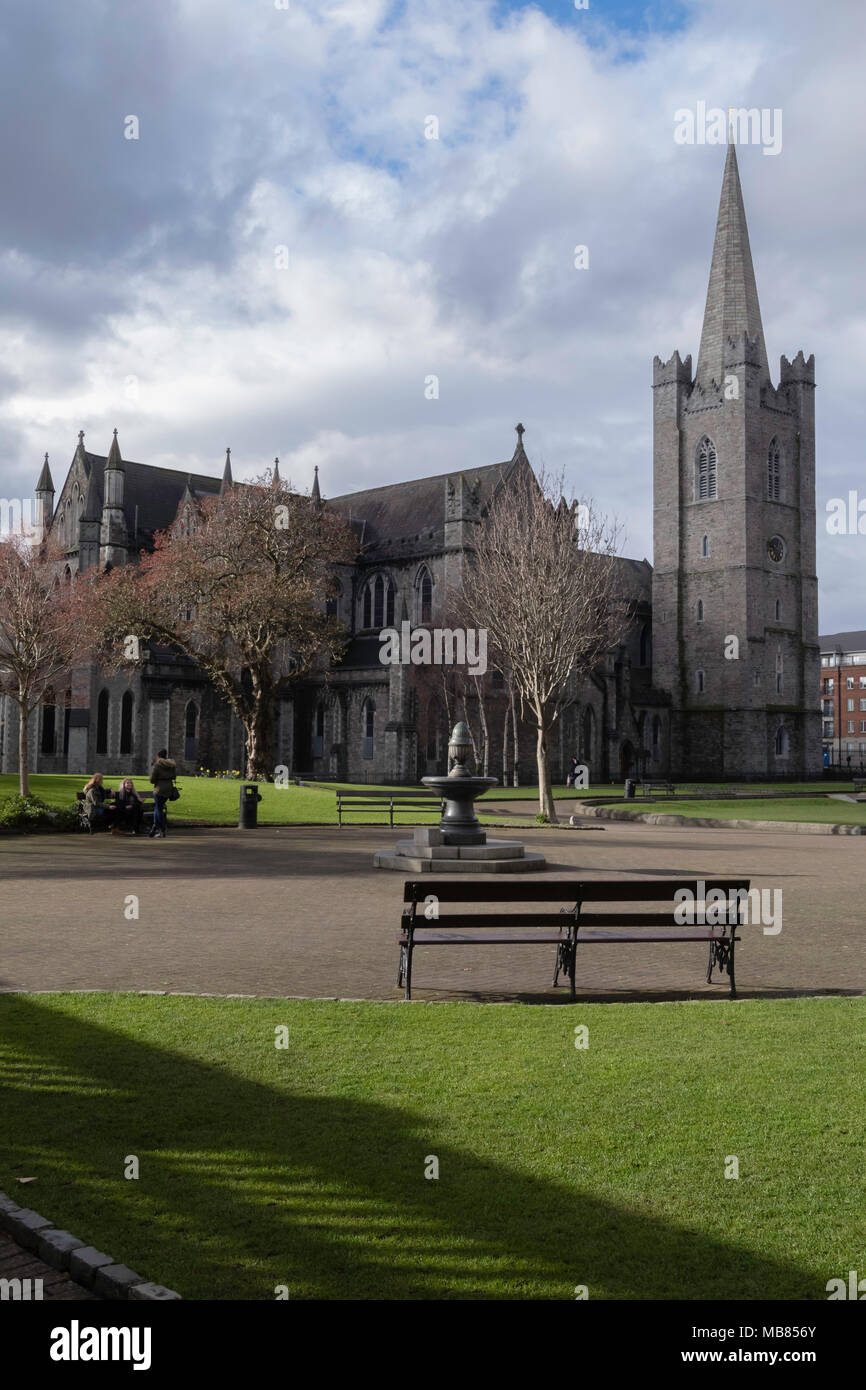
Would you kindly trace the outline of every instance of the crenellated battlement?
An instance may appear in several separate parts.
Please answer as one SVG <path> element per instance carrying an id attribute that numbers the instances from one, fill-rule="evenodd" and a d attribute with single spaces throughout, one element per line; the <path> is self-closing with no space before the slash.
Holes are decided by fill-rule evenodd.
<path id="1" fill-rule="evenodd" d="M 663 361 L 657 354 L 653 359 L 653 388 L 673 384 L 685 385 L 690 387 L 692 382 L 692 358 L 691 353 L 683 360 L 676 349 L 670 359 Z"/>

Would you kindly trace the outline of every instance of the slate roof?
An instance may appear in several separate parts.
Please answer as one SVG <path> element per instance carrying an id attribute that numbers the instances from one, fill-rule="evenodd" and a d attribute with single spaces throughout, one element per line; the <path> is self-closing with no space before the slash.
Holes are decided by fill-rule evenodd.
<path id="1" fill-rule="evenodd" d="M 445 485 L 449 477 L 456 478 L 462 473 L 470 482 L 481 481 L 479 501 L 482 514 L 489 505 L 497 486 L 505 479 L 515 460 L 511 459 L 504 462 L 402 482 L 325 499 L 327 504 L 350 522 L 364 548 L 364 559 L 381 560 L 385 554 L 396 559 L 441 548 L 444 543 Z"/>
<path id="2" fill-rule="evenodd" d="M 825 654 L 840 650 L 844 653 L 866 652 L 866 631 L 859 630 L 827 635 L 819 637 L 819 643 L 820 651 Z"/>
<path id="3" fill-rule="evenodd" d="M 174 520 L 189 479 L 195 497 L 219 494 L 221 478 L 179 472 L 172 469 L 142 464 L 124 459 L 124 509 L 127 527 L 133 548 L 148 548 L 152 543 L 154 532 L 168 528 Z M 107 461 L 106 457 L 86 452 L 85 460 L 98 493 L 100 513 L 104 496 L 103 476 Z M 138 532 L 134 535 L 136 506 L 138 509 Z"/>

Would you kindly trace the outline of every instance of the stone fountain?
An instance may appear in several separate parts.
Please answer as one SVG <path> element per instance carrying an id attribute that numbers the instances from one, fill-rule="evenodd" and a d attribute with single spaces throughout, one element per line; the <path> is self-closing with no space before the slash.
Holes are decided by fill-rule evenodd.
<path id="1" fill-rule="evenodd" d="M 421 778 L 422 784 L 436 791 L 445 801 L 445 809 L 438 828 L 416 827 L 413 840 L 398 841 L 394 849 L 376 852 L 373 866 L 410 873 L 437 872 L 441 874 L 462 873 L 511 873 L 541 870 L 546 862 L 543 854 L 527 851 L 520 841 L 488 839 L 475 813 L 474 801 L 497 784 L 497 778 L 475 776 L 467 767 L 471 752 L 471 737 L 467 725 L 460 721 L 452 732 L 448 747 L 451 769 L 448 774 Z"/>

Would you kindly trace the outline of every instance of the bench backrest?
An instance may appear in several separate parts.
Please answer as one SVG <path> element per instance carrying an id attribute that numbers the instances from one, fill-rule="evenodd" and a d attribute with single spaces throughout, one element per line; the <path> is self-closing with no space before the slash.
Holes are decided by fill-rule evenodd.
<path id="1" fill-rule="evenodd" d="M 391 800 L 395 801 L 408 799 L 438 803 L 441 799 L 437 793 L 422 790 L 397 792 L 373 789 L 359 790 L 353 789 L 346 791 L 337 791 L 336 796 L 338 801 L 353 798 Z"/>
<path id="2" fill-rule="evenodd" d="M 465 903 L 509 903 L 522 904 L 556 902 L 574 907 L 600 903 L 620 903 L 669 902 L 673 908 L 676 892 L 685 889 L 692 893 L 696 905 L 703 902 L 707 893 L 721 891 L 727 900 L 732 893 L 749 893 L 750 879 L 706 879 L 575 880 L 570 879 L 509 882 L 470 882 L 436 879 L 409 880 L 404 883 L 403 902 L 422 906 L 426 898 L 432 896 L 440 902 Z"/>

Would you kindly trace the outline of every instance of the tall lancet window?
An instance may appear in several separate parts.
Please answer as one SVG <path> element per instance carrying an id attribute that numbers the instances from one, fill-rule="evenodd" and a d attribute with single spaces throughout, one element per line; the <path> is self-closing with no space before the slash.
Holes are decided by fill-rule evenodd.
<path id="1" fill-rule="evenodd" d="M 705 435 L 699 442 L 696 457 L 696 475 L 695 492 L 697 500 L 712 500 L 717 498 L 717 457 L 715 444 Z"/>
<path id="2" fill-rule="evenodd" d="M 768 487 L 767 495 L 769 500 L 780 500 L 781 451 L 778 440 L 774 437 L 769 446 L 768 453 L 768 473 L 767 477 Z"/>

